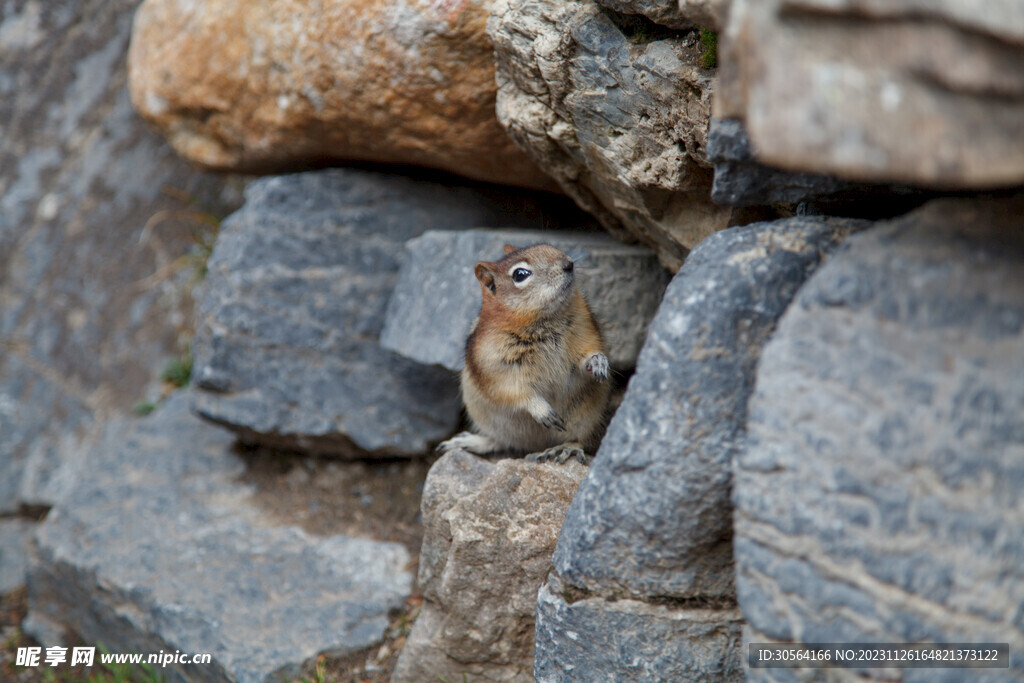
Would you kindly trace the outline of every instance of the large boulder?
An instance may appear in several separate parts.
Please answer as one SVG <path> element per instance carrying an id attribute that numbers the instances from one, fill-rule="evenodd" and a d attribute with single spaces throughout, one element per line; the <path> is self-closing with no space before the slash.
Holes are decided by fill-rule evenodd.
<path id="1" fill-rule="evenodd" d="M 69 644 L 69 631 L 116 652 L 172 652 L 212 654 L 211 664 L 173 665 L 158 671 L 176 681 L 230 681 L 257 683 L 296 676 L 302 664 L 325 652 L 342 655 L 379 643 L 389 623 L 389 611 L 402 607 L 412 588 L 408 551 L 400 544 L 336 535 L 315 538 L 294 526 L 281 526 L 272 514 L 250 503 L 254 486 L 240 481 L 246 466 L 232 451 L 232 435 L 189 415 L 187 396 L 177 393 L 147 419 L 119 418 L 108 422 L 99 440 L 80 455 L 68 472 L 74 483 L 37 531 L 38 555 L 29 572 L 30 613 L 24 628 L 46 646 Z"/>
<path id="2" fill-rule="evenodd" d="M 725 230 L 707 239 L 692 253 L 667 290 L 622 403 L 610 425 L 591 470 L 569 512 L 554 561 L 555 568 L 569 584 L 592 592 L 653 597 L 730 597 L 733 592 L 730 485 L 732 460 L 742 446 L 746 419 L 746 404 L 753 387 L 754 373 L 762 346 L 801 284 L 831 250 L 864 222 L 827 218 L 794 218 Z"/>
<path id="3" fill-rule="evenodd" d="M 156 389 L 155 380 L 168 357 L 180 354 L 179 337 L 189 335 L 192 269 L 182 261 L 196 246 L 193 231 L 201 236 L 211 220 L 235 208 L 241 196 L 230 179 L 198 172 L 183 162 L 134 114 L 126 86 L 125 59 L 136 1 L 18 0 L 4 4 L 0 19 L 0 514 L 15 512 L 21 504 L 46 505 L 57 499 L 49 482 L 62 454 L 77 452 L 68 447 L 106 415 L 129 407 Z"/>
<path id="4" fill-rule="evenodd" d="M 666 292 L 622 404 L 611 423 L 592 466 L 566 516 L 553 561 L 555 572 L 538 606 L 537 679 L 546 681 L 647 679 L 656 680 L 742 680 L 739 636 L 742 620 L 735 606 L 732 546 L 731 467 L 745 436 L 746 410 L 761 349 L 799 287 L 827 253 L 864 222 L 821 218 L 795 218 L 725 230 L 708 238 L 692 252 Z"/>
<path id="5" fill-rule="evenodd" d="M 493 50 L 484 29 L 490 3 L 480 0 L 458 3 L 379 0 L 309 2 L 286 0 L 256 3 L 235 0 L 183 3 L 172 0 L 145 0 L 135 19 L 129 63 L 133 103 L 142 115 L 164 133 L 176 151 L 189 160 L 214 169 L 280 171 L 298 164 L 321 163 L 325 160 L 353 160 L 429 166 L 484 181 L 546 189 L 556 187 L 503 132 L 494 116 L 495 91 Z"/>
<path id="6" fill-rule="evenodd" d="M 353 170 L 332 170 L 261 179 L 248 187 L 245 206 L 225 221 L 208 265 L 194 346 L 194 377 L 199 389 L 194 407 L 204 417 L 238 432 L 244 440 L 279 447 L 346 456 L 418 454 L 455 430 L 460 407 L 455 380 L 447 370 L 422 365 L 380 348 L 378 340 L 406 241 L 429 229 L 530 222 L 516 213 L 517 195 L 491 196 L 468 186 L 446 186 L 399 176 Z"/>
<path id="7" fill-rule="evenodd" d="M 422 504 L 425 533 L 418 580 L 424 599 L 423 609 L 403 650 L 392 680 L 398 683 L 445 680 L 504 681 L 533 681 L 534 625 L 538 591 L 550 569 L 551 557 L 565 512 L 587 469 L 575 461 L 562 465 L 535 463 L 516 458 L 493 462 L 457 449 L 445 455 L 432 467 L 425 484 Z"/>
<path id="8" fill-rule="evenodd" d="M 1009 642 L 1011 668 L 986 681 L 1024 677 L 1024 531 L 1019 494 L 1024 483 L 1024 217 L 1024 200 L 1011 201 L 940 201 L 852 238 L 805 284 L 762 354 L 755 392 L 750 403 L 749 446 L 734 464 L 736 590 L 754 642 Z M 962 670 L 911 669 L 900 672 L 906 681 L 964 680 Z M 750 680 L 794 680 L 792 670 L 755 669 Z M 889 680 L 887 672 L 873 668 L 864 674 Z"/>
<path id="9" fill-rule="evenodd" d="M 666 267 L 677 270 L 689 248 L 730 222 L 731 210 L 711 202 L 712 168 L 705 155 L 713 73 L 699 66 L 700 50 L 695 32 L 678 33 L 637 17 L 618 14 L 590 1 L 495 0 L 488 26 L 498 64 L 497 116 L 513 138 L 581 205 L 615 235 L 633 237 L 655 248 Z"/>
<path id="10" fill-rule="evenodd" d="M 480 309 L 480 287 L 472 271 L 478 261 L 494 261 L 502 255 L 503 245 L 526 246 L 543 242 L 567 252 L 577 263 L 578 286 L 586 297 L 604 337 L 609 360 L 615 368 L 630 369 L 634 367 L 649 324 L 657 309 L 669 278 L 652 251 L 642 247 L 625 245 L 602 233 L 557 231 L 469 230 L 465 231 L 431 231 L 409 242 L 395 291 L 391 298 L 381 339 L 381 346 L 423 363 L 438 364 L 453 370 L 461 370 L 464 364 L 464 350 L 468 332 Z"/>
<path id="11" fill-rule="evenodd" d="M 909 183 L 941 189 L 1024 185 L 1024 30 L 1024 6 L 1017 0 L 994 0 L 984 3 L 857 0 L 737 0 L 732 5 L 720 58 L 720 79 L 715 101 L 715 116 L 744 120 L 759 161 L 790 170 L 824 173 L 859 181 Z"/>

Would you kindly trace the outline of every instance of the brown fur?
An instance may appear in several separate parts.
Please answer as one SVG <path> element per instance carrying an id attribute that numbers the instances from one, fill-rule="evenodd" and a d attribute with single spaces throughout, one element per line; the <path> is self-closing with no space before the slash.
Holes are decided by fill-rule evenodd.
<path id="1" fill-rule="evenodd" d="M 462 375 L 463 396 L 467 411 L 479 433 L 471 443 L 478 445 L 489 441 L 495 450 L 534 451 L 573 441 L 593 449 L 601 437 L 609 393 L 603 340 L 590 309 L 575 286 L 574 266 L 565 254 L 547 244 L 521 249 L 507 247 L 501 261 L 477 263 L 475 273 L 481 285 L 481 314 L 467 340 L 465 368 Z M 532 274 L 518 287 L 512 277 L 518 263 Z"/>

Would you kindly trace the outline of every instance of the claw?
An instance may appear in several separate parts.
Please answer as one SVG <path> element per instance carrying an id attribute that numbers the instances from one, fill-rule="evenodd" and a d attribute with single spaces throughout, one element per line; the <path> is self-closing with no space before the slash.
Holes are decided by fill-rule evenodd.
<path id="1" fill-rule="evenodd" d="M 548 428 L 553 428 L 561 431 L 565 431 L 565 425 L 563 420 L 557 413 L 552 410 L 539 421 L 541 425 Z"/>
<path id="2" fill-rule="evenodd" d="M 524 458 L 529 461 L 541 463 L 552 462 L 559 465 L 564 464 L 573 458 L 584 465 L 589 466 L 591 459 L 584 451 L 580 445 L 574 442 L 568 442 L 539 452 L 529 454 Z"/>
<path id="3" fill-rule="evenodd" d="M 597 381 L 602 382 L 608 379 L 610 372 L 608 359 L 603 353 L 597 352 L 589 356 L 584 363 L 584 369 L 594 377 Z"/>

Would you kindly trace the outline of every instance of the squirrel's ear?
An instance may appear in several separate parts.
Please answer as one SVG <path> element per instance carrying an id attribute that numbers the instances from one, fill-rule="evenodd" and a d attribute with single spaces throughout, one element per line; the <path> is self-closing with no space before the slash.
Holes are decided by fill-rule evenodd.
<path id="1" fill-rule="evenodd" d="M 517 248 L 509 244 L 504 245 L 504 254 L 507 255 L 513 252 L 518 250 Z"/>
<path id="2" fill-rule="evenodd" d="M 475 275 L 481 285 L 491 292 L 493 294 L 496 290 L 495 279 L 492 270 L 488 267 L 493 265 L 493 264 L 482 262 L 475 265 Z"/>

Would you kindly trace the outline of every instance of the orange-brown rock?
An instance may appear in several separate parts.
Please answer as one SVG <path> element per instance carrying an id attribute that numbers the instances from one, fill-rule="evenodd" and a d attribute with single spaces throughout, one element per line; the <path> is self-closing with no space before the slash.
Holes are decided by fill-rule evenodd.
<path id="1" fill-rule="evenodd" d="M 344 160 L 417 165 L 442 169 L 478 180 L 548 189 L 556 187 L 503 132 L 495 117 L 495 69 L 491 43 L 485 31 L 489 0 L 269 0 L 254 3 L 243 0 L 145 0 L 136 15 L 129 56 L 131 99 L 142 116 L 162 130 L 178 153 L 197 164 L 214 169 L 266 172 L 303 164 Z"/>

